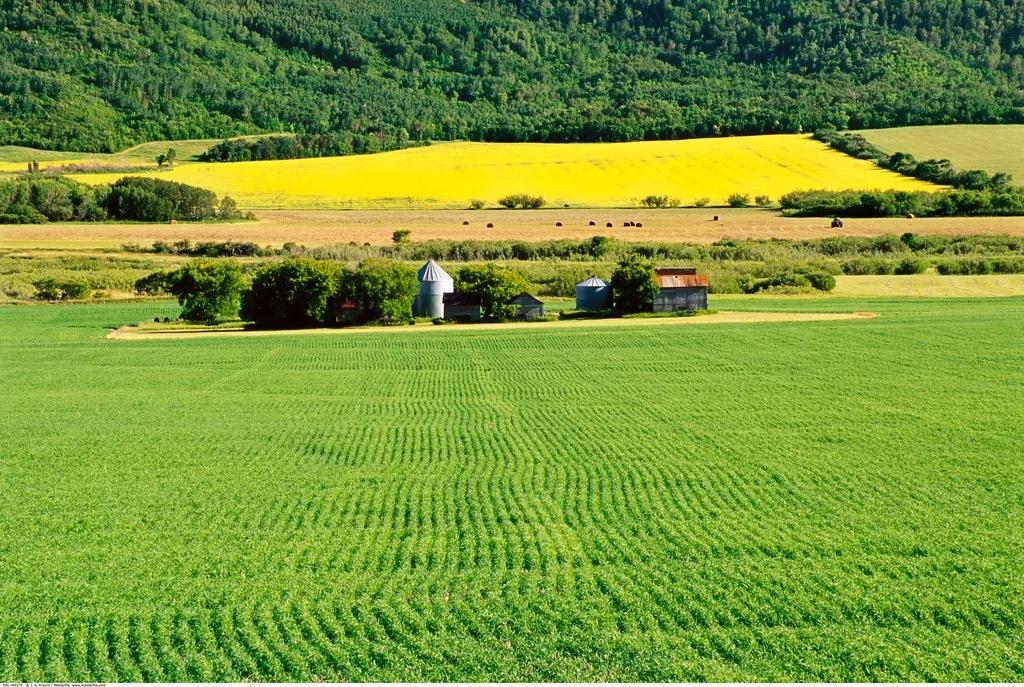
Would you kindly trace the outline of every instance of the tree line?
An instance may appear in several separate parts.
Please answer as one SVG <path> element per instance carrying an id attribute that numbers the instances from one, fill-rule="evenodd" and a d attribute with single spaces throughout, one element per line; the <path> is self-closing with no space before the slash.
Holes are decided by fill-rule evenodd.
<path id="1" fill-rule="evenodd" d="M 271 136 L 247 139 L 227 139 L 213 146 L 198 158 L 203 162 L 228 162 L 282 160 L 340 156 L 398 150 L 413 145 L 406 130 L 386 128 L 370 133 L 341 132 L 328 134 L 305 134 L 294 136 Z"/>
<path id="2" fill-rule="evenodd" d="M 220 199 L 211 191 L 180 183 L 141 177 L 124 177 L 112 185 L 90 186 L 62 176 L 29 174 L 0 181 L 0 224 L 42 223 L 47 221 L 66 222 L 82 222 L 116 220 L 147 222 L 229 220 L 246 217 L 228 195 Z"/>
<path id="3" fill-rule="evenodd" d="M 281 131 L 329 137 L 329 145 L 356 152 L 390 148 L 404 140 L 615 141 L 935 123 L 1024 121 L 1024 45 L 1021 41 L 1024 4 L 998 1 L 884 0 L 868 4 L 836 0 L 753 0 L 741 3 L 724 0 L 506 0 L 337 3 L 326 0 L 220 2 L 203 0 L 153 2 L 36 0 L 6 3 L 0 22 L 0 144 L 111 152 L 148 139 L 213 138 Z"/>

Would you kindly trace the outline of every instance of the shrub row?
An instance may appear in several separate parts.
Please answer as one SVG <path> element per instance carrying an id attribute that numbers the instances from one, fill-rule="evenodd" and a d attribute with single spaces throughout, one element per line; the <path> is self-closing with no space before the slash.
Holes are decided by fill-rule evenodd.
<path id="1" fill-rule="evenodd" d="M 537 209 L 542 207 L 547 203 L 543 197 L 526 194 L 511 194 L 498 200 L 498 204 L 507 209 Z"/>
<path id="2" fill-rule="evenodd" d="M 88 298 L 93 290 L 87 281 L 79 279 L 61 279 L 47 278 L 32 282 L 36 292 L 34 296 L 37 300 L 54 301 L 81 300 Z"/>
<path id="3" fill-rule="evenodd" d="M 814 290 L 826 292 L 832 291 L 836 285 L 835 277 L 828 273 L 808 271 L 809 272 L 783 272 L 761 279 L 747 281 L 743 286 L 743 291 L 747 293 L 756 293 L 764 291 L 799 290 L 809 291 Z"/>
<path id="4" fill-rule="evenodd" d="M 200 156 L 201 161 L 214 162 L 226 162 L 276 160 L 325 157 L 380 152 L 399 149 L 419 144 L 410 141 L 408 132 L 401 128 L 387 127 L 375 131 L 355 132 L 348 131 L 330 134 L 307 134 L 295 136 L 274 136 L 255 138 L 225 140 L 213 146 Z"/>
<path id="5" fill-rule="evenodd" d="M 292 245 L 281 250 L 287 254 L 300 253 L 321 259 L 358 261 L 370 256 L 413 261 L 433 259 L 457 262 L 511 260 L 619 261 L 633 254 L 647 259 L 700 262 L 716 261 L 760 261 L 871 256 L 891 256 L 916 254 L 928 256 L 986 254 L 1024 254 L 1024 238 L 1007 236 L 922 236 L 908 233 L 901 236 L 891 235 L 876 237 L 837 236 L 824 239 L 793 241 L 777 239 L 759 240 L 724 239 L 711 244 L 640 242 L 629 242 L 598 236 L 582 240 L 557 240 L 538 242 L 494 241 L 457 241 L 435 240 L 384 246 L 350 243 L 306 249 Z"/>
<path id="6" fill-rule="evenodd" d="M 936 266 L 938 272 L 943 275 L 1005 274 L 1019 274 L 1024 273 L 1024 258 L 998 258 L 994 259 L 978 258 L 951 260 L 939 262 Z"/>
<path id="7" fill-rule="evenodd" d="M 934 183 L 969 190 L 1002 190 L 1010 186 L 1013 180 L 1012 175 L 1005 173 L 990 174 L 986 171 L 978 169 L 962 171 L 955 168 L 949 159 L 931 159 L 919 161 L 911 154 L 903 152 L 887 154 L 860 134 L 842 133 L 835 130 L 819 130 L 814 135 L 815 139 L 823 142 L 833 148 L 858 158 L 870 160 L 880 166 L 907 176 L 911 176 Z"/>
<path id="8" fill-rule="evenodd" d="M 933 193 L 887 190 L 866 192 L 855 190 L 836 191 L 816 190 L 795 192 L 784 195 L 780 201 L 784 214 L 791 216 L 839 216 L 862 217 L 927 216 L 1011 216 L 1024 215 L 1024 188 L 1009 187 L 996 190 L 965 190 Z"/>

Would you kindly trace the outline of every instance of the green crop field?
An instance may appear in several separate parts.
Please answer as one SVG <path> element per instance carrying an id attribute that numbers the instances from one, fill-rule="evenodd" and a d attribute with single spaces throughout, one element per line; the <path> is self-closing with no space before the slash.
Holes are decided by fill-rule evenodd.
<path id="1" fill-rule="evenodd" d="M 0 172 L 21 171 L 20 166 L 31 161 L 37 161 L 44 166 L 52 165 L 59 166 L 61 162 L 98 165 L 154 164 L 156 156 L 172 148 L 176 150 L 178 164 L 186 164 L 195 160 L 201 155 L 224 139 L 194 139 L 190 140 L 171 140 L 146 142 L 112 154 L 44 150 L 18 146 L 0 146 L 0 163 L 15 163 L 7 165 L 0 165 Z M 260 135 L 231 137 L 237 139 L 252 139 L 269 136 L 290 134 L 266 134 Z"/>
<path id="2" fill-rule="evenodd" d="M 718 299 L 717 309 L 876 311 L 880 318 L 860 321 L 488 331 L 452 326 L 394 337 L 387 332 L 139 342 L 106 340 L 107 328 L 177 312 L 170 302 L 0 307 L 0 475 L 0 681 L 367 680 L 1020 680 L 1024 678 L 1024 298 L 917 300 Z"/>
<path id="3" fill-rule="evenodd" d="M 984 169 L 991 173 L 1006 172 L 1014 174 L 1016 184 L 1024 183 L 1024 124 L 1012 125 L 966 125 L 920 126 L 860 131 L 869 141 L 888 153 L 909 152 L 919 159 L 949 159 L 960 169 Z"/>

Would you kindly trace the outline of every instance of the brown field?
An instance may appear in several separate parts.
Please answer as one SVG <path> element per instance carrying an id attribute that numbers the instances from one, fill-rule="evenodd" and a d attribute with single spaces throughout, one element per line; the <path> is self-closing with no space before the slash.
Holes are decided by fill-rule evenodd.
<path id="1" fill-rule="evenodd" d="M 762 238 L 811 239 L 838 235 L 825 218 L 783 218 L 778 211 L 757 209 L 690 208 L 667 210 L 622 209 L 612 210 L 495 210 L 473 211 L 429 210 L 327 211 L 291 210 L 261 211 L 257 222 L 220 224 L 82 224 L 0 225 L 0 249 L 58 248 L 71 249 L 114 248 L 131 241 L 145 246 L 157 240 L 237 240 L 277 246 L 290 241 L 309 246 L 353 242 L 380 245 L 390 243 L 394 229 L 411 229 L 413 242 L 434 239 L 463 240 L 517 240 L 582 239 L 599 234 L 624 240 L 709 243 L 724 238 Z M 869 236 L 910 232 L 921 234 L 1007 234 L 1024 237 L 1024 217 L 847 219 L 842 235 Z M 628 220 L 643 224 L 642 228 L 622 226 Z"/>

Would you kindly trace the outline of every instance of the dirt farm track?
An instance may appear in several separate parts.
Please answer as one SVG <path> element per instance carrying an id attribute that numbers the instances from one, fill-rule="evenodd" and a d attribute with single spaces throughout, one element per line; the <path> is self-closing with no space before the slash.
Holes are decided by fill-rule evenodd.
<path id="1" fill-rule="evenodd" d="M 598 234 L 631 241 L 667 241 L 709 243 L 724 238 L 762 238 L 813 239 L 838 235 L 825 218 L 783 218 L 777 211 L 757 209 L 688 208 L 661 210 L 637 209 L 590 210 L 576 209 L 510 210 L 378 210 L 372 211 L 260 210 L 257 222 L 221 224 L 73 224 L 13 225 L 0 226 L 0 248 L 116 248 L 129 241 L 145 245 L 157 240 L 171 241 L 180 239 L 253 241 L 263 245 L 279 245 L 291 241 L 309 246 L 353 242 L 377 245 L 390 243 L 394 229 L 411 229 L 413 242 L 435 239 L 464 240 L 513 240 L 584 239 Z M 847 219 L 842 235 L 869 236 L 910 232 L 922 234 L 1007 234 L 1024 237 L 1024 217 L 983 217 L 979 218 Z M 623 226 L 632 220 L 643 227 Z"/>

